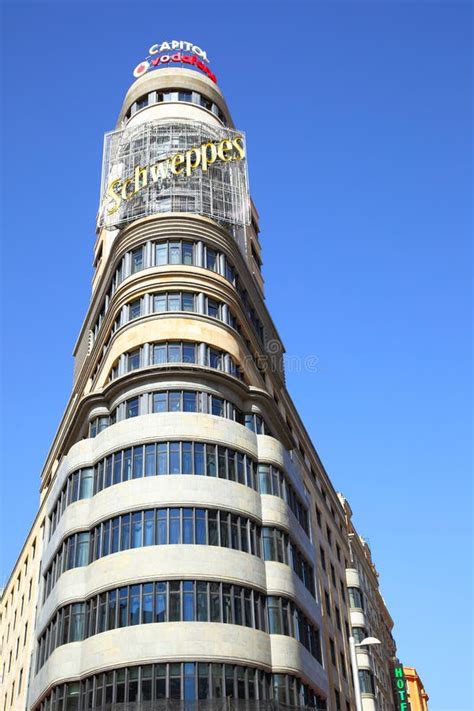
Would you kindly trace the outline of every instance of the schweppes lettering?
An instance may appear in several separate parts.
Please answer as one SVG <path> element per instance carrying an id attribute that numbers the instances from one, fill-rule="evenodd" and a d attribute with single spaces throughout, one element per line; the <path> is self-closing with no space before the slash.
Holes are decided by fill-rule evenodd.
<path id="1" fill-rule="evenodd" d="M 116 179 L 109 184 L 105 200 L 110 199 L 111 203 L 107 208 L 106 215 L 112 215 L 119 209 L 123 201 L 127 201 L 133 198 L 140 191 L 154 184 L 158 184 L 170 177 L 181 175 L 190 176 L 198 167 L 205 173 L 211 165 L 218 161 L 222 162 L 239 161 L 245 158 L 245 151 L 243 137 L 238 135 L 232 139 L 204 143 L 197 147 L 193 147 L 183 152 L 177 153 L 171 157 L 148 166 L 135 166 L 134 175 L 125 179 Z"/>

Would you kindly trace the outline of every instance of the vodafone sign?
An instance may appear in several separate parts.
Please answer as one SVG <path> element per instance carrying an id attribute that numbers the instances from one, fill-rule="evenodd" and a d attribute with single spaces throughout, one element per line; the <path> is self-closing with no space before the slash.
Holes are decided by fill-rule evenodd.
<path id="1" fill-rule="evenodd" d="M 149 56 L 143 61 L 136 66 L 133 72 L 134 77 L 138 78 L 150 70 L 162 67 L 172 63 L 187 67 L 194 68 L 204 73 L 213 81 L 217 84 L 217 79 L 215 75 L 208 66 L 209 60 L 205 51 L 198 46 L 190 42 L 185 41 L 171 40 L 173 41 L 159 43 L 152 45 L 149 50 Z"/>

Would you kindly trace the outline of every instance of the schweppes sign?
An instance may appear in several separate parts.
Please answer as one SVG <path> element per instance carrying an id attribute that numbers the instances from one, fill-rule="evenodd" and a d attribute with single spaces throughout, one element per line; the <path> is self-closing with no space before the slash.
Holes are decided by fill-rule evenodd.
<path id="1" fill-rule="evenodd" d="M 172 212 L 186 212 L 205 216 L 225 225 L 237 228 L 250 223 L 250 211 L 245 138 L 242 132 L 231 128 L 188 119 L 167 121 L 156 119 L 105 134 L 98 227 L 114 230 L 143 217 Z"/>
<path id="2" fill-rule="evenodd" d="M 121 207 L 123 202 L 131 200 L 141 191 L 155 186 L 159 190 L 163 181 L 173 176 L 191 176 L 193 172 L 199 169 L 204 173 L 208 171 L 208 168 L 217 162 L 227 163 L 233 161 L 240 161 L 245 157 L 244 136 L 238 135 L 230 139 L 225 139 L 218 141 L 209 141 L 185 151 L 176 153 L 172 156 L 149 165 L 135 167 L 133 175 L 124 179 L 119 178 L 111 181 L 108 186 L 105 198 L 106 202 L 105 212 L 108 216 L 112 215 Z"/>

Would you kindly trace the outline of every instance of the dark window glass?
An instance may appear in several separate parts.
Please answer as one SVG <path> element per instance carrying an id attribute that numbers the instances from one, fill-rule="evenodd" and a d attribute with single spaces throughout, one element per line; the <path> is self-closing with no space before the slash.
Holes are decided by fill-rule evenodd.
<path id="1" fill-rule="evenodd" d="M 135 273 L 143 268 L 143 247 L 139 247 L 131 252 L 131 270 L 132 274 Z"/>
<path id="2" fill-rule="evenodd" d="M 136 397 L 131 399 L 126 402 L 126 418 L 130 418 L 133 417 L 138 416 L 139 412 L 139 399 L 140 398 Z"/>

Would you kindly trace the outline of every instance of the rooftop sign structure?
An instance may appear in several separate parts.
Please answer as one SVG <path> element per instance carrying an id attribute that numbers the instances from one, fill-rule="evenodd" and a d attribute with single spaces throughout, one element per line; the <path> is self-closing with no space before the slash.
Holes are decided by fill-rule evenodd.
<path id="1" fill-rule="evenodd" d="M 249 223 L 249 199 L 244 133 L 227 128 L 194 121 L 159 121 L 155 120 L 105 134 L 99 226 L 108 229 L 117 229 L 137 219 L 151 215 L 169 212 L 189 212 L 206 216 L 230 227 L 238 227 Z"/>
<path id="2" fill-rule="evenodd" d="M 186 68 L 195 69 L 202 72 L 208 76 L 213 82 L 217 83 L 217 79 L 214 73 L 209 69 L 209 61 L 206 51 L 191 42 L 179 40 L 172 40 L 165 42 L 154 44 L 149 48 L 149 55 L 141 62 L 136 66 L 133 72 L 134 77 L 138 78 L 144 74 L 151 70 L 168 66 L 170 63 L 179 65 Z"/>

